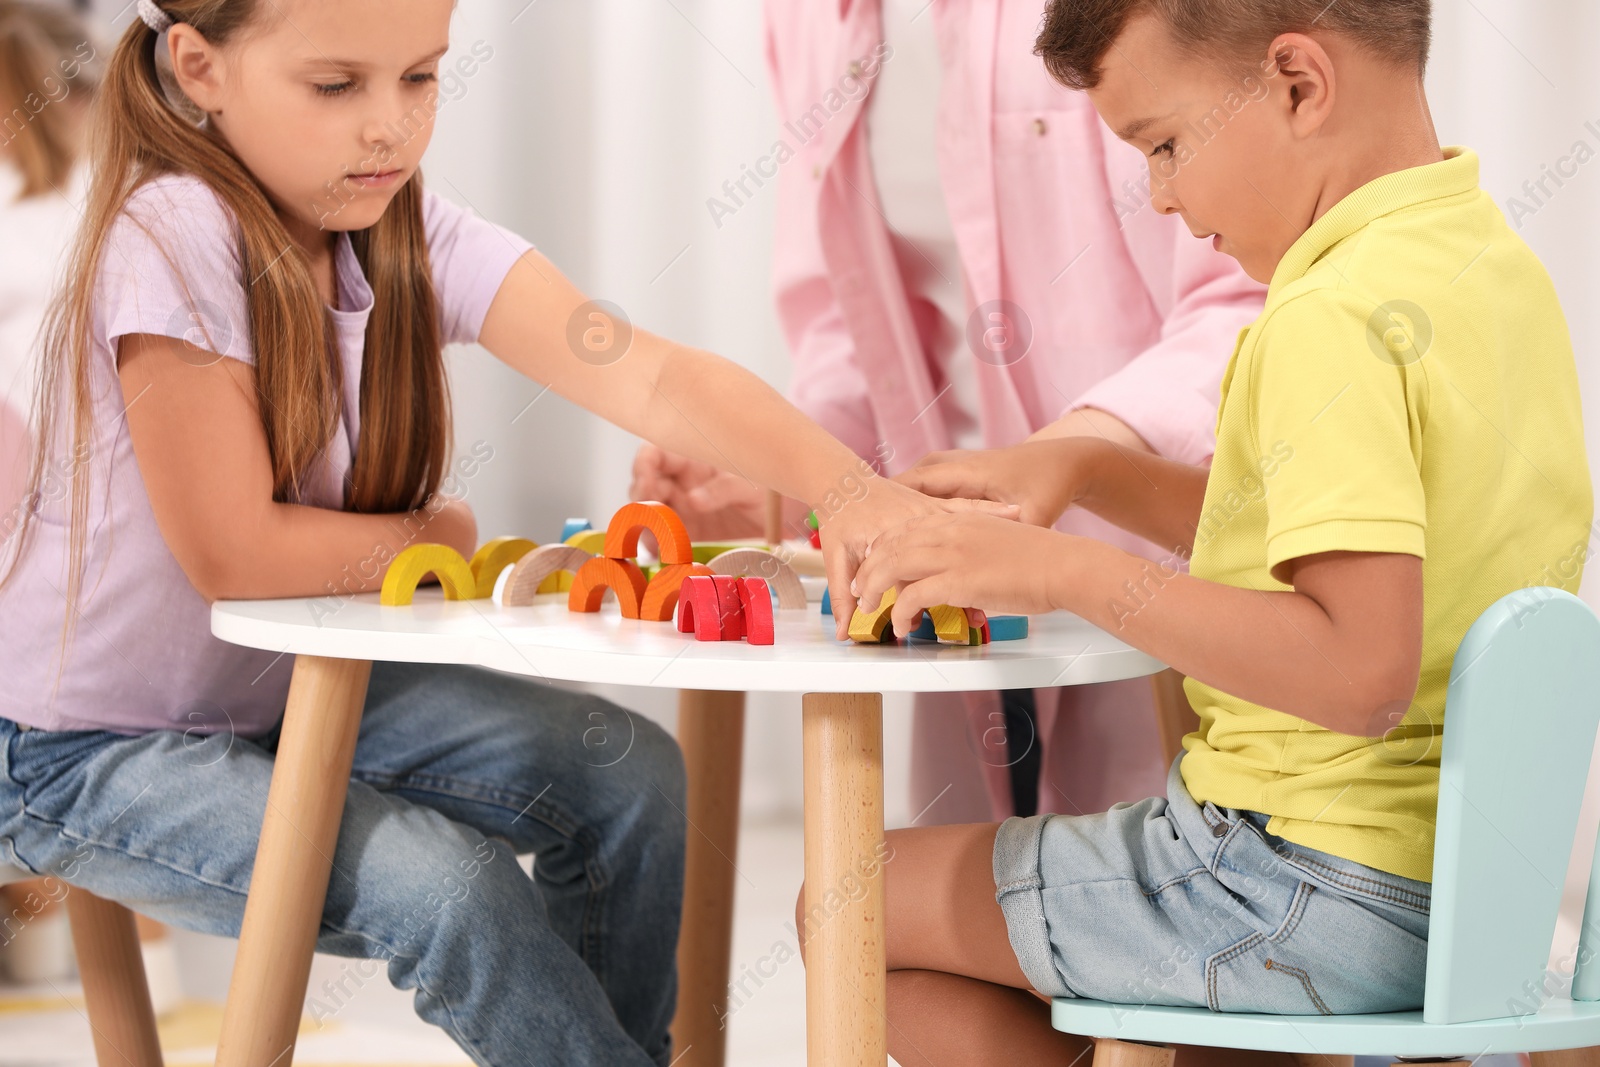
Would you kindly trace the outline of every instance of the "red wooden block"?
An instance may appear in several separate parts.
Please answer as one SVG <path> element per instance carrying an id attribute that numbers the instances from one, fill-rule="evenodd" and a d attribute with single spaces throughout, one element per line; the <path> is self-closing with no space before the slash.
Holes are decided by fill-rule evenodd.
<path id="1" fill-rule="evenodd" d="M 664 565 L 650 581 L 641 604 L 640 617 L 645 620 L 666 622 L 673 620 L 675 607 L 679 602 L 681 583 L 690 576 L 713 576 L 714 572 L 706 565 L 690 563 Z"/>
<path id="2" fill-rule="evenodd" d="M 753 645 L 770 645 L 775 644 L 771 593 L 765 580 L 760 578 L 743 577 L 736 579 L 744 625 L 749 643 Z"/>
<path id="3" fill-rule="evenodd" d="M 569 594 L 569 611 L 581 613 L 598 612 L 606 588 L 615 590 L 623 618 L 640 619 L 641 604 L 646 592 L 647 582 L 641 570 L 631 560 L 594 557 L 583 564 L 575 576 Z"/>
<path id="4" fill-rule="evenodd" d="M 700 641 L 722 641 L 721 603 L 713 576 L 690 575 L 681 582 L 679 589 L 677 628 L 682 633 L 693 632 Z"/>
<path id="5" fill-rule="evenodd" d="M 725 641 L 735 641 L 743 639 L 745 635 L 744 613 L 738 588 L 739 579 L 727 576 L 713 576 L 718 596 L 720 612 L 721 639 Z"/>
<path id="6" fill-rule="evenodd" d="M 624 506 L 613 517 L 606 530 L 603 556 L 614 559 L 629 559 L 637 556 L 639 535 L 646 528 L 653 534 L 658 544 L 661 564 L 666 565 L 694 563 L 689 535 L 680 517 L 669 506 L 656 502 L 635 502 Z"/>

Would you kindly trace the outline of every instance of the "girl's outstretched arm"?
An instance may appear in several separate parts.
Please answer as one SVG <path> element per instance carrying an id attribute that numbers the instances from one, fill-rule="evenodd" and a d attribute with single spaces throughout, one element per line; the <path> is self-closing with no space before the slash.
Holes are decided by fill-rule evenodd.
<path id="1" fill-rule="evenodd" d="M 479 341 L 502 361 L 571 401 L 662 448 L 731 471 L 754 484 L 812 504 L 823 524 L 829 581 L 839 630 L 845 629 L 856 605 L 849 583 L 877 532 L 916 515 L 975 508 L 1009 516 L 1016 510 L 993 504 L 933 500 L 873 474 L 870 467 L 756 376 L 726 359 L 638 330 L 592 302 L 537 252 L 528 252 L 509 272 L 490 308 Z"/>

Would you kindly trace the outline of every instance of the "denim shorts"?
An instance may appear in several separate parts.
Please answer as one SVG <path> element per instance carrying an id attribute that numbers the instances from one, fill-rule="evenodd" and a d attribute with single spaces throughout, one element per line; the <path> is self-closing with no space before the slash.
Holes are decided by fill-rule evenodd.
<path id="1" fill-rule="evenodd" d="M 1215 1011 L 1285 1014 L 1349 1014 L 1417 1009 L 1423 996 L 1431 886 L 1285 841 L 1264 831 L 1267 815 L 1196 802 L 1187 792 L 1178 769 L 1181 755 L 1169 772 L 1167 798 L 1153 798 L 1087 816 L 1043 815 L 1005 820 L 995 839 L 993 870 L 1010 940 L 1025 976 L 1043 994 L 1120 1003 L 1207 1007 Z"/>

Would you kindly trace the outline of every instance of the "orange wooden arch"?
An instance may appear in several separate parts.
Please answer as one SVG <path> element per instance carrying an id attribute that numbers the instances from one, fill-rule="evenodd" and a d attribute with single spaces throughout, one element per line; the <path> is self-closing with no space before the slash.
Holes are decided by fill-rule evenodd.
<path id="1" fill-rule="evenodd" d="M 635 502 L 624 506 L 613 517 L 606 531 L 603 556 L 611 559 L 624 560 L 637 556 L 639 534 L 647 529 L 653 534 L 659 546 L 660 561 L 663 565 L 690 564 L 694 562 L 689 534 L 682 520 L 670 507 L 658 502 Z"/>
<path id="2" fill-rule="evenodd" d="M 569 611 L 581 613 L 598 612 L 606 589 L 612 589 L 616 592 L 622 616 L 626 618 L 639 619 L 648 582 L 639 567 L 630 560 L 594 557 L 582 565 L 574 578 L 569 594 Z"/>
<path id="3" fill-rule="evenodd" d="M 713 576 L 714 572 L 705 565 L 694 563 L 664 565 L 649 582 L 641 606 L 640 618 L 651 621 L 672 621 L 679 598 L 682 584 L 685 579 L 692 576 Z"/>

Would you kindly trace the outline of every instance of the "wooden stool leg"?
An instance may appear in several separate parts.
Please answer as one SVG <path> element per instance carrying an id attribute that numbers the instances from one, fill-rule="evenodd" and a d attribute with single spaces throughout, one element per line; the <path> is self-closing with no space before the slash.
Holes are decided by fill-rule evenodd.
<path id="1" fill-rule="evenodd" d="M 686 765 L 688 821 L 683 914 L 678 950 L 679 1000 L 672 1028 L 677 1067 L 722 1067 L 725 1060 L 727 998 L 731 960 L 745 703 L 743 692 L 685 691 L 680 694 L 677 734 Z"/>
<path id="2" fill-rule="evenodd" d="M 1172 669 L 1166 669 L 1151 676 L 1155 699 L 1158 729 L 1165 763 L 1168 767 L 1182 750 L 1182 738 L 1199 727 L 1199 719 L 1189 703 L 1183 688 L 1184 675 Z"/>
<path id="3" fill-rule="evenodd" d="M 68 915 L 99 1067 L 161 1067 L 163 1061 L 133 915 L 127 908 L 74 887 L 67 896 Z"/>
<path id="4" fill-rule="evenodd" d="M 1600 1047 L 1588 1047 L 1579 1049 L 1543 1052 L 1535 1052 L 1531 1054 L 1533 1067 L 1600 1067 Z"/>
<path id="5" fill-rule="evenodd" d="M 1173 1067 L 1176 1051 L 1170 1047 L 1129 1043 L 1110 1039 L 1096 1038 L 1092 1067 Z"/>
<path id="6" fill-rule="evenodd" d="M 882 1066 L 887 1058 L 886 990 L 883 881 L 881 869 L 883 843 L 882 698 L 877 694 L 812 694 L 803 696 L 805 844 L 805 899 L 809 940 L 806 977 L 808 1063 L 836 1067 Z"/>
<path id="7" fill-rule="evenodd" d="M 217 1067 L 290 1067 L 332 864 L 371 667 L 370 662 L 301 656 L 297 660 L 289 693 L 217 1051 Z"/>

